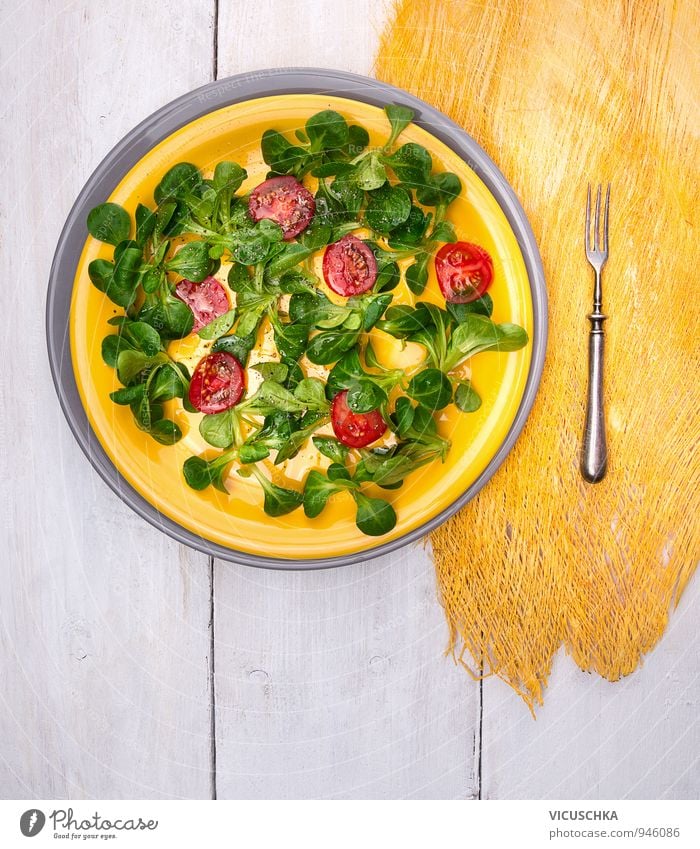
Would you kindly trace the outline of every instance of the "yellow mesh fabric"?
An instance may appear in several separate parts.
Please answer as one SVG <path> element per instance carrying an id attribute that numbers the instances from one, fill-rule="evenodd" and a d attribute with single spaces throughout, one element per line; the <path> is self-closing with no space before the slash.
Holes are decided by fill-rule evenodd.
<path id="1" fill-rule="evenodd" d="M 614 680 L 633 671 L 662 635 L 670 612 L 693 572 L 700 553 L 698 427 L 700 402 L 698 361 L 700 156 L 698 92 L 700 87 L 700 17 L 695 1 L 598 0 L 581 3 L 558 0 L 431 0 L 405 0 L 383 36 L 376 64 L 376 77 L 406 89 L 441 109 L 467 130 L 495 160 L 523 203 L 542 252 L 550 302 L 550 340 L 542 383 L 532 415 L 514 450 L 485 490 L 432 537 L 439 585 L 451 635 L 450 649 L 474 676 L 496 674 L 518 691 L 530 707 L 541 702 L 553 656 L 562 643 L 580 667 Z M 577 470 L 586 386 L 588 320 L 592 295 L 592 274 L 583 254 L 585 191 L 587 183 L 611 182 L 610 256 L 603 275 L 607 338 L 605 366 L 609 464 L 606 480 L 593 486 L 584 483 Z"/>

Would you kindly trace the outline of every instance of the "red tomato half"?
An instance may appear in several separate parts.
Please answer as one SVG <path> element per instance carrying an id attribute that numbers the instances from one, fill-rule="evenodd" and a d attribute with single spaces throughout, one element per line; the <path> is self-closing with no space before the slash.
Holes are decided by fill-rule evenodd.
<path id="1" fill-rule="evenodd" d="M 348 390 L 343 390 L 334 397 L 331 406 L 331 418 L 333 430 L 338 440 L 345 445 L 354 448 L 363 448 L 374 442 L 384 434 L 387 428 L 386 424 L 378 409 L 365 413 L 356 413 L 351 410 L 347 403 Z"/>
<path id="2" fill-rule="evenodd" d="M 337 294 L 347 297 L 364 293 L 373 288 L 377 275 L 377 265 L 375 257 L 369 246 L 353 235 L 346 235 L 338 241 L 328 246 L 325 252 L 323 262 L 323 272 L 326 283 Z"/>
<path id="3" fill-rule="evenodd" d="M 249 214 L 256 222 L 262 219 L 270 219 L 282 227 L 285 242 L 301 233 L 309 224 L 315 212 L 315 201 L 313 195 L 299 182 L 292 176 L 280 176 L 268 179 L 255 188 L 250 195 L 249 204 Z"/>
<path id="4" fill-rule="evenodd" d="M 230 353 L 221 352 L 205 356 L 196 366 L 190 383 L 189 400 L 196 409 L 205 414 L 219 413 L 232 407 L 241 399 L 245 385 L 245 372 L 239 360 Z"/>
<path id="5" fill-rule="evenodd" d="M 182 280 L 176 286 L 175 295 L 190 307 L 194 316 L 194 322 L 192 332 L 196 332 L 220 316 L 229 311 L 230 305 L 227 293 L 223 286 L 213 277 L 208 277 L 200 283 Z"/>
<path id="6" fill-rule="evenodd" d="M 492 283 L 494 274 L 493 262 L 489 254 L 479 246 L 465 241 L 444 245 L 436 255 L 435 262 L 437 277 L 442 293 L 446 300 L 453 303 L 468 303 L 481 297 Z"/>

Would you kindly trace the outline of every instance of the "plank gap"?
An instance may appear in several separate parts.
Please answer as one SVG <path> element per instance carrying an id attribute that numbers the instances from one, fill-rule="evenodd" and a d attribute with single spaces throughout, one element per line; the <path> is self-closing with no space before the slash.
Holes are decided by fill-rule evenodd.
<path id="1" fill-rule="evenodd" d="M 219 49 L 218 40 L 219 18 L 219 0 L 214 0 L 213 19 L 213 50 L 212 73 L 213 79 L 215 82 L 218 78 L 218 55 Z"/>
<path id="2" fill-rule="evenodd" d="M 214 602 L 215 580 L 215 560 L 213 556 L 208 556 L 209 576 L 210 603 L 209 612 L 209 689 L 210 711 L 210 795 L 213 800 L 217 800 L 217 752 L 216 729 L 216 695 L 215 672 L 215 611 Z M 218 58 L 219 0 L 214 0 L 213 13 L 212 68 L 212 76 L 214 82 L 218 79 Z"/>
<path id="3" fill-rule="evenodd" d="M 215 563 L 213 555 L 208 557 L 210 602 L 209 611 L 209 684 L 210 718 L 210 795 L 213 800 L 217 800 L 216 721 L 216 698 L 215 675 L 215 626 L 214 589 Z"/>
<path id="4" fill-rule="evenodd" d="M 479 693 L 478 706 L 478 718 L 477 741 L 478 752 L 477 755 L 477 773 L 476 777 L 477 787 L 477 799 L 482 800 L 482 763 L 483 741 L 483 660 L 480 665 Z"/>

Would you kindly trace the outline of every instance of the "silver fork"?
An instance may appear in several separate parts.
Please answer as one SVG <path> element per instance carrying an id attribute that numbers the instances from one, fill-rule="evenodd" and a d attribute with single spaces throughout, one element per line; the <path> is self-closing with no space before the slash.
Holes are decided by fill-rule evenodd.
<path id="1" fill-rule="evenodd" d="M 593 311 L 588 315 L 590 321 L 587 405 L 581 459 L 581 472 L 585 480 L 591 483 L 599 482 L 605 475 L 607 467 L 607 450 L 603 396 L 604 322 L 607 316 L 602 313 L 601 271 L 608 257 L 608 220 L 610 187 L 608 183 L 605 200 L 602 231 L 600 225 L 602 188 L 598 185 L 593 230 L 591 232 L 591 189 L 589 184 L 587 197 L 585 243 L 586 256 L 595 272 Z"/>

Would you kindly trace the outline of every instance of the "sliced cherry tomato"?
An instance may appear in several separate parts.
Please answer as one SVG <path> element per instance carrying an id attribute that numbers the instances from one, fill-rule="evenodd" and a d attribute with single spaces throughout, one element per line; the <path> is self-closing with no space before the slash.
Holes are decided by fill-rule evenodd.
<path id="1" fill-rule="evenodd" d="M 348 390 L 343 390 L 334 397 L 331 406 L 331 418 L 333 430 L 338 440 L 345 445 L 354 448 L 362 448 L 376 441 L 385 433 L 387 426 L 378 409 L 373 410 L 366 413 L 356 413 L 352 411 L 347 402 Z"/>
<path id="2" fill-rule="evenodd" d="M 492 283 L 494 272 L 492 259 L 484 249 L 475 244 L 464 242 L 457 242 L 450 244 L 445 244 L 436 255 L 435 266 L 439 285 L 446 300 L 453 303 L 468 303 L 481 297 Z"/>
<path id="3" fill-rule="evenodd" d="M 241 398 L 245 385 L 245 372 L 239 360 L 231 354 L 223 352 L 206 355 L 195 368 L 190 383 L 189 400 L 196 409 L 206 414 L 218 413 L 233 407 Z"/>
<path id="4" fill-rule="evenodd" d="M 346 235 L 338 241 L 328 246 L 325 252 L 323 262 L 323 272 L 326 283 L 337 294 L 347 297 L 364 293 L 371 289 L 376 281 L 377 273 L 377 265 L 375 257 L 369 246 L 353 235 Z"/>
<path id="5" fill-rule="evenodd" d="M 313 195 L 299 182 L 292 176 L 280 176 L 268 179 L 255 188 L 250 195 L 249 204 L 249 213 L 253 220 L 270 219 L 275 222 L 282 228 L 285 242 L 301 233 L 310 223 L 315 211 L 315 201 Z"/>
<path id="6" fill-rule="evenodd" d="M 196 332 L 220 316 L 229 311 L 230 305 L 227 293 L 223 286 L 213 277 L 208 277 L 200 283 L 183 280 L 178 283 L 175 290 L 175 295 L 190 307 L 194 316 L 194 321 L 192 332 Z"/>

